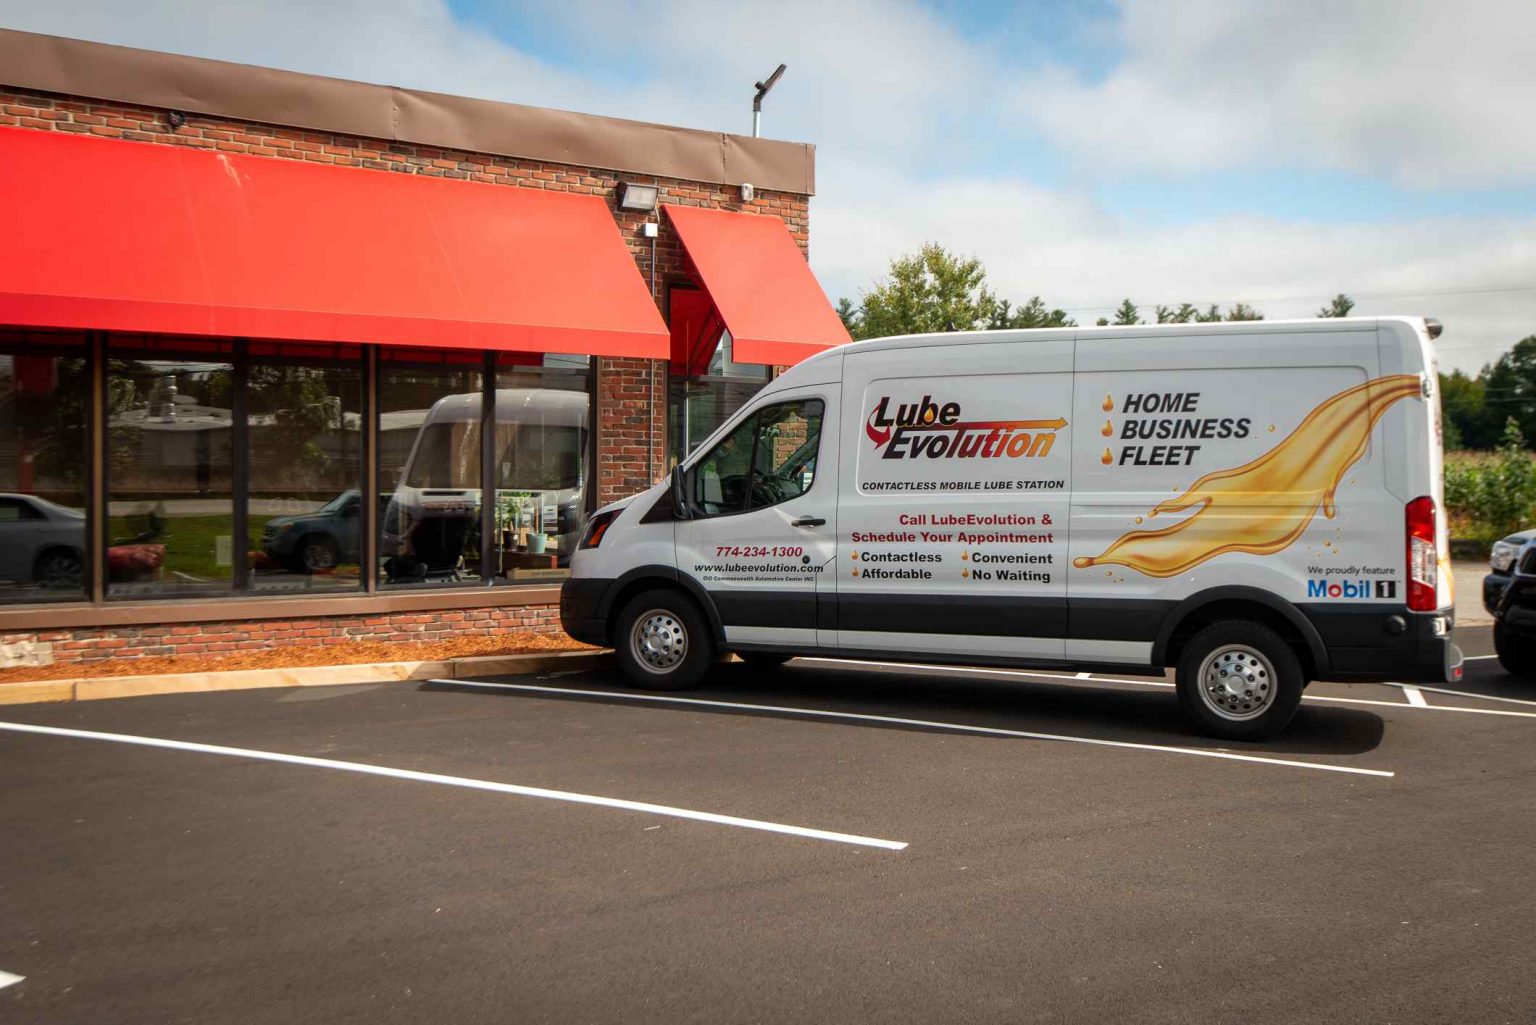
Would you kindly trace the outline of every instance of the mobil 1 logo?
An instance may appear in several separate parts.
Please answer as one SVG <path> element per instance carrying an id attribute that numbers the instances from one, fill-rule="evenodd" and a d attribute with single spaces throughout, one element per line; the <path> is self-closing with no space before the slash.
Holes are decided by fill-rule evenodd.
<path id="1" fill-rule="evenodd" d="M 1307 598 L 1340 601 L 1392 600 L 1398 597 L 1397 582 L 1392 580 L 1370 580 L 1360 579 L 1328 580 L 1313 578 L 1307 580 Z"/>

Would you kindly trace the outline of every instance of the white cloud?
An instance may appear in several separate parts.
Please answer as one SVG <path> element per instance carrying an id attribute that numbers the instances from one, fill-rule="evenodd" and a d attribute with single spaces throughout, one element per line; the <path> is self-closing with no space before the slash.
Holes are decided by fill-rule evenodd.
<path id="1" fill-rule="evenodd" d="M 443 0 L 286 0 L 268 3 L 92 0 L 46 5 L 39 0 L 0 0 L 0 25 L 522 103 L 724 130 L 749 128 L 751 84 L 782 60 L 791 68 L 765 106 L 766 135 L 818 142 L 820 191 L 812 206 L 812 263 L 832 296 L 855 295 L 899 255 L 930 239 L 982 257 L 1000 294 L 1019 301 L 1037 293 L 1087 323 L 1127 294 L 1144 304 L 1249 301 L 1273 317 L 1308 315 L 1339 289 L 1360 295 L 1359 313 L 1430 313 L 1446 322 L 1442 351 L 1447 363 L 1475 368 L 1536 327 L 1536 291 L 1438 295 L 1447 288 L 1536 282 L 1536 222 L 1430 217 L 1397 224 L 1312 224 L 1230 217 L 1151 229 L 1110 214 L 1087 191 L 1041 187 L 1020 174 L 977 175 L 964 155 L 1014 131 L 1011 111 L 992 107 L 1012 69 L 910 0 L 709 7 L 665 0 L 509 8 L 512 32 L 555 32 L 577 58 L 559 64 L 455 17 Z M 1045 69 L 1026 93 L 1028 109 L 1054 134 L 1104 166 L 1149 165 L 1158 171 L 1242 165 L 1270 170 L 1299 163 L 1356 168 L 1408 181 L 1513 179 L 1536 171 L 1536 134 L 1525 130 L 1524 109 L 1536 101 L 1536 64 L 1511 56 L 1530 37 L 1531 3 L 1462 3 L 1449 10 L 1414 2 L 1264 4 L 1259 0 L 1126 0 L 1120 31 L 1127 58 L 1096 85 L 1063 68 Z M 1016 166 L 1027 167 L 1033 152 L 1020 145 Z"/>
<path id="2" fill-rule="evenodd" d="M 1288 0 L 1121 0 L 1120 40 L 1125 58 L 1104 78 L 1092 82 L 1059 65 L 1025 75 L 1015 94 L 1016 108 L 1054 139 L 1100 167 L 1165 172 L 1275 166 L 1331 169 L 1384 177 L 1413 186 L 1520 184 L 1536 181 L 1536 134 L 1525 129 L 1536 94 L 1536 62 L 1530 58 L 1536 15 L 1532 0 Z"/>
<path id="3" fill-rule="evenodd" d="M 1249 302 L 1272 319 L 1310 316 L 1339 290 L 1357 297 L 1356 315 L 1425 315 L 1440 318 L 1446 329 L 1438 348 L 1443 366 L 1475 370 L 1525 335 L 1536 333 L 1536 289 L 1451 293 L 1466 285 L 1512 289 L 1536 284 L 1536 219 L 1437 218 L 1390 224 L 1304 224 L 1257 218 L 1224 218 L 1181 226 L 1148 228 L 1111 216 L 1084 194 L 1032 188 L 1017 181 L 955 178 L 934 182 L 874 177 L 840 168 L 825 173 L 812 236 L 813 263 L 831 295 L 855 297 L 882 272 L 891 255 L 914 251 L 926 240 L 937 240 L 956 252 L 980 257 L 998 294 L 1017 302 L 1038 294 L 1085 325 L 1111 313 L 1122 298 L 1131 297 L 1150 321 L 1156 304 Z"/>

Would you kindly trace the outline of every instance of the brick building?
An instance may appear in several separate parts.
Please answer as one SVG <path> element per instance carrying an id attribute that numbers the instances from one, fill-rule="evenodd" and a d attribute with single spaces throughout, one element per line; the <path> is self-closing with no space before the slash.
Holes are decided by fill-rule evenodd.
<path id="1" fill-rule="evenodd" d="M 512 626 L 557 630 L 558 585 L 588 511 L 651 484 L 782 366 L 848 338 L 806 265 L 815 164 L 812 146 L 516 106 L 0 30 L 0 194 L 9 236 L 0 250 L 0 645 L 11 660 L 84 660 L 126 655 L 216 652 L 353 637 L 419 639 Z"/>

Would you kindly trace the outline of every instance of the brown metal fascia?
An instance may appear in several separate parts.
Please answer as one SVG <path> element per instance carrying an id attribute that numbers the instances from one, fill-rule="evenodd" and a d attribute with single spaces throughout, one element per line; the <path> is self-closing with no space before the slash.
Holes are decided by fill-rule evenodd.
<path id="1" fill-rule="evenodd" d="M 174 601 L 115 602 L 95 606 L 75 603 L 0 609 L 0 632 L 52 630 L 277 619 L 324 619 L 333 617 L 500 607 L 551 606 L 559 604 L 559 587 L 476 586 L 457 590 L 385 592 L 373 595 L 343 593 L 301 598 L 274 596 Z"/>
<path id="2" fill-rule="evenodd" d="M 324 132 L 615 171 L 729 185 L 751 183 L 757 188 L 803 195 L 814 194 L 814 148 L 811 144 L 762 139 L 434 93 L 4 29 L 0 29 L 0 85 Z"/>

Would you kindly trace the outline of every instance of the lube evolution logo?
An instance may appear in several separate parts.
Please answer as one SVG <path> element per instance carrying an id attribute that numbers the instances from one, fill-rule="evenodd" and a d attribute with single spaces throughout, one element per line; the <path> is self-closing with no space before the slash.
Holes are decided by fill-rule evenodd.
<path id="1" fill-rule="evenodd" d="M 871 411 L 864 429 L 883 459 L 976 459 L 1045 457 L 1050 451 L 1058 431 L 1067 424 L 1066 419 L 965 421 L 960 403 L 952 401 L 941 404 L 925 394 L 919 402 L 897 404 L 893 413 L 889 396 L 881 397 Z"/>

